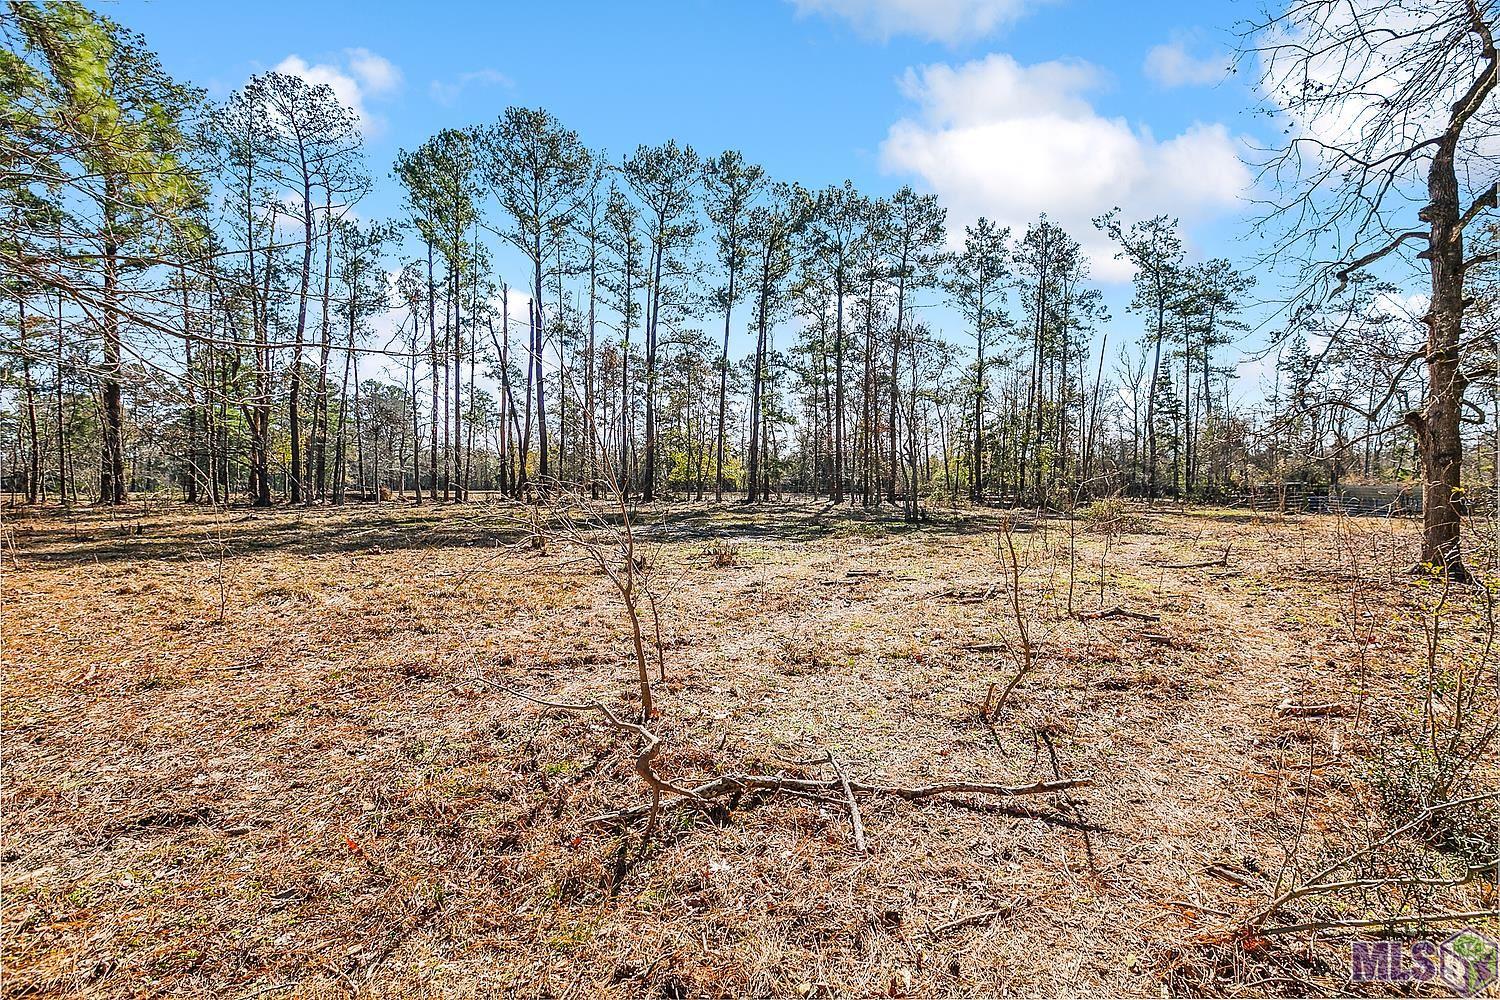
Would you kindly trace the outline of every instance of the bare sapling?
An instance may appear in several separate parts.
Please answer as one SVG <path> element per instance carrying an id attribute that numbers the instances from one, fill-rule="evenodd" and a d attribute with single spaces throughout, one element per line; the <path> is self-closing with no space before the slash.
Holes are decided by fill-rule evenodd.
<path id="1" fill-rule="evenodd" d="M 650 610 L 659 675 L 663 677 L 665 671 L 657 596 L 650 586 L 649 562 L 640 550 L 633 511 L 612 472 L 604 476 L 607 499 L 595 502 L 582 490 L 553 490 L 548 497 L 554 522 L 560 535 L 583 551 L 585 555 L 607 578 L 618 597 L 618 604 L 630 637 L 642 722 L 648 722 L 656 715 L 642 612 L 643 599 Z"/>
<path id="2" fill-rule="evenodd" d="M 1014 639 L 1006 638 L 1005 643 L 1015 663 L 1015 671 L 995 697 L 996 684 L 992 684 L 980 713 L 983 722 L 992 728 L 1000 717 L 1011 693 L 1020 682 L 1034 668 L 1033 612 L 1022 594 L 1023 561 L 1015 545 L 1015 523 L 1013 515 L 1007 514 L 1002 517 L 1001 526 L 997 533 L 997 548 L 1005 577 L 1007 596 L 1006 609 L 1014 630 Z"/>
<path id="3" fill-rule="evenodd" d="M 1089 503 L 1084 510 L 1084 527 L 1089 533 L 1098 535 L 1101 540 L 1100 552 L 1097 562 L 1097 582 L 1099 611 L 1093 612 L 1092 616 L 1106 617 L 1113 613 L 1122 613 L 1115 608 L 1104 612 L 1107 593 L 1108 569 L 1108 560 L 1114 545 L 1125 531 L 1132 529 L 1134 518 L 1127 513 L 1125 500 L 1118 493 Z"/>
<path id="4" fill-rule="evenodd" d="M 1068 544 L 1068 579 L 1066 603 L 1066 613 L 1070 618 L 1074 613 L 1074 600 L 1077 563 L 1077 510 L 1082 489 L 1081 483 L 1069 491 L 1067 497 Z"/>

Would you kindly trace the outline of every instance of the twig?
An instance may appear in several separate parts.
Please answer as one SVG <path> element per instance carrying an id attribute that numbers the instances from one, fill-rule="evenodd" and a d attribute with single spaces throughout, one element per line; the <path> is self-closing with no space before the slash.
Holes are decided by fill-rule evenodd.
<path id="1" fill-rule="evenodd" d="M 1227 567 L 1230 546 L 1226 545 L 1224 552 L 1220 557 L 1215 559 L 1173 564 L 1161 564 L 1161 568 L 1182 569 L 1190 569 L 1216 567 Z"/>
<path id="2" fill-rule="evenodd" d="M 1163 902 L 1169 905 L 1222 917 L 1233 917 L 1233 913 L 1183 899 L 1168 899 Z"/>
<path id="3" fill-rule="evenodd" d="M 1106 609 L 1084 613 L 1078 616 L 1082 619 L 1105 619 L 1115 617 L 1120 617 L 1149 622 L 1156 622 L 1160 620 L 1160 614 L 1146 613 L 1128 610 L 1118 605 Z"/>
<path id="4" fill-rule="evenodd" d="M 271 993 L 278 992 L 294 988 L 295 983 L 284 983 L 282 984 L 276 984 L 264 987 L 243 995 L 239 1000 L 253 1000 L 258 997 Z"/>
<path id="5" fill-rule="evenodd" d="M 1286 901 L 1318 893 L 1342 891 L 1348 889 L 1367 889 L 1387 886 L 1444 888 L 1468 884 L 1483 878 L 1490 878 L 1496 869 L 1495 864 L 1468 867 L 1463 876 L 1451 878 L 1435 878 L 1427 877 L 1356 879 L 1330 883 L 1306 884 L 1285 894 Z"/>
<path id="6" fill-rule="evenodd" d="M 1279 715 L 1295 717 L 1338 716 L 1347 714 L 1347 707 L 1339 703 L 1297 704 L 1285 700 L 1276 707 Z"/>
<path id="7" fill-rule="evenodd" d="M 1308 931 L 1335 929 L 1352 929 L 1389 926 L 1418 923 L 1438 923 L 1493 918 L 1496 910 L 1489 910 L 1428 914 L 1418 914 L 1402 917 L 1375 918 L 1352 920 L 1321 920 L 1267 928 L 1257 932 L 1258 936 L 1264 937 Z"/>
<path id="8" fill-rule="evenodd" d="M 949 921 L 931 930 L 929 935 L 935 938 L 953 930 L 980 924 L 986 924 L 994 920 L 1009 917 L 1014 911 L 1014 905 L 1008 905 L 997 909 L 978 912 Z"/>
<path id="9" fill-rule="evenodd" d="M 1305 880 L 1301 886 L 1279 894 L 1262 910 L 1247 921 L 1247 928 L 1257 928 L 1282 906 L 1294 899 L 1320 891 L 1338 883 L 1322 883 L 1323 879 L 1345 865 L 1369 854 L 1403 834 L 1421 825 L 1442 810 L 1500 797 L 1500 791 L 1463 797 L 1426 807 L 1414 818 L 1360 849 L 1329 864 Z M 1377 921 L 1367 926 L 1376 926 L 1392 921 Z"/>
<path id="10" fill-rule="evenodd" d="M 845 769 L 840 761 L 830 751 L 827 756 L 830 764 L 841 782 L 846 800 L 856 847 L 861 856 L 868 855 L 860 810 Z"/>

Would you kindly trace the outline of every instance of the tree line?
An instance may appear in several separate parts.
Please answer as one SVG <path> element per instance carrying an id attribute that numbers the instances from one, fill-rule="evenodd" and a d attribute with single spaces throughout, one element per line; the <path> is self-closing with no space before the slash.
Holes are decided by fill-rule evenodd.
<path id="1" fill-rule="evenodd" d="M 139 35 L 79 5 L 12 3 L 3 14 L 5 346 L 3 430 L 9 485 L 27 498 L 121 503 L 135 490 L 178 489 L 189 502 L 317 503 L 407 495 L 419 502 L 617 484 L 644 503 L 664 495 L 764 500 L 790 490 L 868 506 L 894 504 L 913 522 L 933 500 L 1030 500 L 1113 492 L 1208 499 L 1265 481 L 1427 476 L 1431 450 L 1390 429 L 1384 415 L 1428 391 L 1410 341 L 1431 319 L 1391 310 L 1392 288 L 1352 260 L 1336 290 L 1296 309 L 1265 397 L 1237 402 L 1229 347 L 1245 335 L 1256 278 L 1228 259 L 1193 260 L 1171 215 L 1128 220 L 1116 209 L 1093 221 L 1133 272 L 1130 343 L 1109 343 L 1108 315 L 1081 242 L 1042 212 L 1019 233 L 982 217 L 956 234 L 937 198 L 905 187 L 887 195 L 776 180 L 736 150 L 707 155 L 675 140 L 616 156 L 594 148 L 545 109 L 507 107 L 493 123 L 442 131 L 398 155 L 384 179 L 403 195 L 398 218 L 371 221 L 358 208 L 376 184 L 356 115 L 327 87 L 277 72 L 257 75 L 222 103 L 171 77 Z M 736 332 L 754 346 L 738 356 Z"/>

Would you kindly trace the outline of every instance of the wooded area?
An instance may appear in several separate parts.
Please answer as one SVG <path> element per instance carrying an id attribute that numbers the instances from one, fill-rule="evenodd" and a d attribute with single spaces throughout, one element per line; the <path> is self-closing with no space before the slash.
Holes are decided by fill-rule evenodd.
<path id="1" fill-rule="evenodd" d="M 27 499 L 118 503 L 132 492 L 174 491 L 192 503 L 463 499 L 473 491 L 523 497 L 533 485 L 587 485 L 614 474 L 631 494 L 755 499 L 791 492 L 901 508 L 915 522 L 924 503 L 969 499 L 1044 502 L 1066 494 L 1212 499 L 1263 482 L 1428 481 L 1428 509 L 1450 526 L 1462 468 L 1492 481 L 1495 461 L 1474 446 L 1493 394 L 1493 188 L 1459 192 L 1456 177 L 1474 183 L 1492 131 L 1493 45 L 1482 9 L 1450 3 L 1397 54 L 1318 7 L 1286 16 L 1363 61 L 1340 91 L 1296 89 L 1303 48 L 1275 42 L 1278 20 L 1249 36 L 1271 88 L 1294 116 L 1356 115 L 1363 127 L 1340 147 L 1299 138 L 1262 165 L 1277 194 L 1262 227 L 1302 212 L 1260 261 L 1190 260 L 1173 217 L 1095 219 L 1133 270 L 1139 341 L 1112 344 L 1096 335 L 1106 317 L 1079 242 L 1045 215 L 1016 233 L 982 218 L 951 239 L 941 203 L 906 186 L 887 196 L 773 180 L 737 150 L 708 156 L 675 141 L 610 158 L 542 109 L 508 108 L 492 124 L 443 131 L 398 157 L 388 174 L 405 192 L 406 215 L 389 221 L 361 219 L 359 202 L 385 168 L 365 162 L 358 120 L 328 86 L 267 72 L 217 104 L 166 74 L 142 37 L 80 8 L 13 5 L 8 12 L 7 323 L 5 440 L 9 488 Z M 1286 331 L 1266 398 L 1235 404 L 1233 343 L 1246 331 L 1246 306 L 1284 299 Z M 1428 67 L 1395 110 L 1359 107 L 1359 77 L 1399 57 Z M 1368 270 L 1421 241 L 1432 247 L 1409 265 L 1432 271 L 1430 314 L 1400 307 L 1401 269 Z M 1431 148 L 1429 208 L 1391 220 L 1394 182 Z M 1404 118 L 1452 91 L 1464 93 L 1433 135 L 1410 136 Z M 1296 285 L 1257 289 L 1256 266 L 1293 262 Z M 493 262 L 501 248 L 527 261 L 512 284 Z M 754 351 L 731 356 L 735 320 L 748 321 Z M 949 306 L 961 322 L 944 330 L 922 318 L 933 305 Z"/>
<path id="2" fill-rule="evenodd" d="M 1238 59 L 1276 140 L 1255 149 L 1237 256 L 1202 253 L 1174 207 L 1099 213 L 1085 232 L 1040 203 L 1025 226 L 962 218 L 917 184 L 880 191 L 771 176 L 751 149 L 703 150 L 680 138 L 611 153 L 543 107 L 513 106 L 468 127 L 425 128 L 389 162 L 373 162 L 359 104 L 297 71 L 262 71 L 216 98 L 171 74 L 122 9 L 11 0 L 0 9 L 0 661 L 3 665 L 0 954 L 7 990 L 20 995 L 1201 996 L 1480 994 L 1500 981 L 1500 679 L 1495 658 L 1500 559 L 1500 52 L 1500 0 L 1305 0 L 1237 25 Z M 1125 315 L 1110 315 L 1101 247 L 1130 275 Z M 375 218 L 381 192 L 399 193 L 400 212 Z"/>

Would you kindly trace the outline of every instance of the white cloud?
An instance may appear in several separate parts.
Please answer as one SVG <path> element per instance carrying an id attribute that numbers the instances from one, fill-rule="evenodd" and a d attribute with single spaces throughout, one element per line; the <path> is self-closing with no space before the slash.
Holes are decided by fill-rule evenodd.
<path id="1" fill-rule="evenodd" d="M 273 68 L 275 72 L 299 77 L 313 85 L 328 85 L 340 102 L 359 115 L 362 130 L 367 136 L 380 133 L 385 127 L 384 119 L 368 111 L 365 99 L 389 96 L 400 88 L 402 75 L 399 69 L 383 57 L 362 48 L 344 50 L 345 65 L 330 63 L 311 64 L 295 53 L 287 56 Z"/>
<path id="2" fill-rule="evenodd" d="M 1036 5 L 1039 0 L 791 0 L 799 15 L 818 14 L 836 16 L 847 20 L 861 33 L 884 40 L 899 34 L 907 34 L 952 44 L 981 39 L 1014 22 Z"/>
<path id="3" fill-rule="evenodd" d="M 391 93 L 399 89 L 403 79 L 401 71 L 387 59 L 364 48 L 355 48 L 346 50 L 351 70 L 359 80 L 365 91 L 371 94 L 380 95 Z"/>
<path id="4" fill-rule="evenodd" d="M 1097 276 L 1111 281 L 1129 277 L 1128 265 L 1114 259 L 1114 247 L 1092 226 L 1092 218 L 1118 205 L 1129 219 L 1169 212 L 1190 223 L 1235 205 L 1252 180 L 1239 155 L 1239 143 L 1222 124 L 1195 124 L 1172 138 L 1157 140 L 1148 129 L 1098 114 L 1086 95 L 1104 82 L 1098 69 L 1082 61 L 1051 61 L 1024 67 L 1008 55 L 996 54 L 960 66 L 934 65 L 906 72 L 901 90 L 920 106 L 920 115 L 895 122 L 881 147 L 882 163 L 888 171 L 918 177 L 949 206 L 951 236 L 982 214 L 1019 232 L 1044 211 L 1088 249 Z"/>
<path id="5" fill-rule="evenodd" d="M 455 80 L 451 81 L 432 80 L 429 86 L 429 93 L 432 99 L 441 105 L 449 106 L 456 102 L 465 90 L 471 85 L 508 87 L 513 87 L 513 82 L 507 75 L 491 68 L 482 69 L 462 74 Z"/>
<path id="6" fill-rule="evenodd" d="M 1143 70 L 1148 79 L 1165 88 L 1199 85 L 1212 85 L 1222 82 L 1231 72 L 1231 59 L 1226 53 L 1215 52 L 1202 56 L 1195 56 L 1189 50 L 1191 39 L 1186 35 L 1174 35 L 1169 42 L 1155 46 L 1147 53 Z"/>
<path id="7" fill-rule="evenodd" d="M 1381 291 L 1375 297 L 1373 305 L 1375 314 L 1407 322 L 1417 325 L 1428 312 L 1430 304 L 1430 294 L 1422 292 L 1402 293 L 1398 291 Z"/>
<path id="8" fill-rule="evenodd" d="M 274 71 L 281 74 L 298 77 L 315 86 L 326 85 L 332 90 L 341 103 L 357 112 L 362 112 L 362 92 L 359 83 L 351 76 L 334 66 L 327 64 L 310 64 L 298 55 L 292 53 L 274 67 Z"/>

